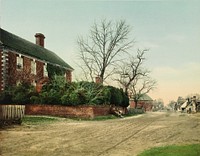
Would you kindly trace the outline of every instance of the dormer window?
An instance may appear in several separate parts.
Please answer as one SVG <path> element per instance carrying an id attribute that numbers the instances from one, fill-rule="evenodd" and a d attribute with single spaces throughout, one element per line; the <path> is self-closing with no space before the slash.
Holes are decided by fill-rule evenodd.
<path id="1" fill-rule="evenodd" d="M 17 67 L 16 66 L 17 70 L 22 70 L 23 68 L 23 59 L 21 55 L 17 56 L 17 63 L 16 65 Z"/>
<path id="2" fill-rule="evenodd" d="M 34 58 L 31 62 L 31 74 L 37 75 L 36 74 L 36 63 Z"/>

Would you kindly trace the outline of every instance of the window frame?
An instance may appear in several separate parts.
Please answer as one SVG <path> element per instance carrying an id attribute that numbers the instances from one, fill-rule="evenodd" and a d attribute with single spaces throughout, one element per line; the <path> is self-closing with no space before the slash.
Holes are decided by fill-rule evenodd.
<path id="1" fill-rule="evenodd" d="M 48 63 L 44 63 L 43 68 L 43 77 L 48 77 L 47 64 Z"/>
<path id="2" fill-rule="evenodd" d="M 16 59 L 16 69 L 20 71 L 23 70 L 24 65 L 24 61 L 22 56 L 20 55 L 22 54 L 19 54 Z"/>
<path id="3" fill-rule="evenodd" d="M 31 61 L 31 74 L 32 74 L 36 75 L 37 71 L 36 65 L 37 66 L 35 59 L 34 59 L 32 60 Z"/>

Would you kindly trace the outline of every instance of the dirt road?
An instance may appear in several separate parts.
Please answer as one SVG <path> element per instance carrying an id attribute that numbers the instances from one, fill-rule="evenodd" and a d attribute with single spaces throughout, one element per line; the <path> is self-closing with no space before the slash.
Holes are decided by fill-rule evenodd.
<path id="1" fill-rule="evenodd" d="M 175 144 L 183 144 L 200 143 L 200 114 L 194 114 L 192 115 L 177 113 L 157 112 L 159 113 L 150 113 L 122 119 L 116 119 L 104 121 L 75 121 L 67 119 L 62 119 L 59 121 L 52 124 L 28 126 L 29 125 L 18 126 L 0 132 L 0 155 L 7 156 L 90 156 L 134 156 L 146 149 L 156 146 Z"/>

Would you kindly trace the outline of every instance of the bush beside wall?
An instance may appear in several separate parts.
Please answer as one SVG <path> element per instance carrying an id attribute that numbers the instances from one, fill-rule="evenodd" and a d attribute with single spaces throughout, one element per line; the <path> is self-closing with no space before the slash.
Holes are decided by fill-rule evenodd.
<path id="1" fill-rule="evenodd" d="M 19 84 L 18 86 L 12 86 L 8 87 L 0 93 L 0 104 L 37 104 L 49 104 L 53 105 L 60 104 L 67 106 L 91 105 L 108 105 L 115 104 L 115 106 L 127 107 L 129 104 L 129 100 L 127 95 L 122 91 L 124 90 L 111 86 L 104 86 L 101 84 L 97 84 L 93 82 L 87 82 L 83 81 L 79 82 L 67 83 L 62 79 L 64 78 L 58 76 L 42 87 L 41 93 L 37 93 L 34 87 L 26 83 Z"/>

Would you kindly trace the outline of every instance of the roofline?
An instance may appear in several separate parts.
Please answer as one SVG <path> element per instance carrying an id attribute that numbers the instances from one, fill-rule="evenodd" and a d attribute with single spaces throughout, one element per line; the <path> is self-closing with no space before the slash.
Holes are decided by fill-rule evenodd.
<path id="1" fill-rule="evenodd" d="M 52 63 L 48 61 L 39 59 L 34 57 L 33 57 L 23 54 L 20 53 L 12 50 L 13 49 L 9 49 L 4 47 L 1 49 L 6 52 L 11 52 L 17 54 L 19 54 L 28 58 L 38 60 L 38 61 L 50 64 L 64 68 L 67 70 L 72 71 L 75 69 L 71 68 L 73 69 L 65 67 L 58 64 Z"/>
<path id="2" fill-rule="evenodd" d="M 44 47 L 42 48 L 44 49 L 55 54 L 56 55 L 70 67 L 68 67 L 62 66 L 58 64 L 53 63 L 48 61 L 39 59 L 37 57 L 37 60 L 40 60 L 47 63 L 54 65 L 59 66 L 66 69 L 70 71 L 74 71 L 74 69 L 57 55 L 57 54 L 50 50 Z M 0 28 L 3 32 L 4 30 L 7 34 L 8 33 L 17 37 L 27 42 L 29 42 L 29 43 L 34 45 L 35 46 L 41 47 L 41 46 L 36 44 L 32 42 L 17 35 L 14 35 L 16 34 L 10 32 L 6 30 L 1 27 Z M 1 46 L 10 48 L 10 50 L 13 50 L 11 51 L 17 53 L 14 49 L 9 47 L 10 46 L 5 45 L 1 40 L 1 37 L 0 40 L 0 44 Z M 34 59 L 36 58 L 23 54 L 21 54 L 29 58 L 34 58 Z M 0 32 L 0 38 L 1 36 L 1 31 Z"/>
<path id="3" fill-rule="evenodd" d="M 153 100 L 142 100 L 144 99 L 140 100 L 140 99 L 137 101 L 155 101 Z M 134 100 L 134 98 L 130 98 L 130 100 Z"/>

